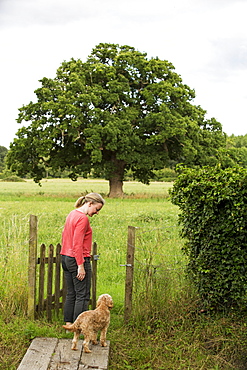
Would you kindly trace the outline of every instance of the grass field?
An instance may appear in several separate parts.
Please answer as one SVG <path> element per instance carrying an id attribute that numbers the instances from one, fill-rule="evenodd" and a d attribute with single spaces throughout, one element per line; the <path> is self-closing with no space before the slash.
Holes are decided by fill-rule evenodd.
<path id="1" fill-rule="evenodd" d="M 31 195 L 39 196 L 52 197 L 52 196 L 64 198 L 73 196 L 80 196 L 81 193 L 88 193 L 92 191 L 98 192 L 102 194 L 109 194 L 109 185 L 107 181 L 103 180 L 92 180 L 79 178 L 76 182 L 66 179 L 41 180 L 41 187 L 32 180 L 27 180 L 23 182 L 0 182 L 0 189 L 1 199 L 4 195 L 6 199 L 14 194 L 16 197 L 27 196 L 33 196 Z M 167 195 L 167 190 L 171 187 L 171 183 L 157 182 L 153 182 L 149 185 L 131 181 L 129 182 L 124 182 L 123 189 L 126 196 L 136 195 L 140 195 L 142 198 L 146 196 L 152 197 L 163 196 Z"/>
<path id="2" fill-rule="evenodd" d="M 171 183 L 153 183 L 149 186 L 133 182 L 126 182 L 124 186 L 125 197 L 118 199 L 106 199 L 106 203 L 99 215 L 89 219 L 93 229 L 93 240 L 97 242 L 99 255 L 97 294 L 108 293 L 112 295 L 115 303 L 108 338 L 111 342 L 111 354 L 109 370 L 122 369 L 146 369 L 153 370 L 202 369 L 206 370 L 229 369 L 246 369 L 245 365 L 247 361 L 246 328 L 247 322 L 245 317 L 237 318 L 233 315 L 225 317 L 216 317 L 211 314 L 200 314 L 200 306 L 196 295 L 184 275 L 186 259 L 181 250 L 183 243 L 179 235 L 178 218 L 178 208 L 170 203 L 168 193 Z M 84 193 L 94 191 L 106 195 L 109 191 L 107 182 L 100 180 L 81 180 L 74 182 L 63 180 L 44 180 L 41 187 L 31 181 L 16 183 L 0 182 L 0 306 L 1 310 L 0 321 L 2 329 L 0 335 L 0 370 L 12 370 L 16 369 L 32 338 L 38 336 L 72 337 L 61 329 L 62 315 L 51 324 L 43 320 L 30 321 L 26 318 L 27 300 L 27 274 L 29 227 L 29 215 L 33 214 L 38 216 L 38 244 L 56 244 L 61 241 L 61 234 L 66 215 L 73 209 L 75 200 Z M 133 315 L 129 325 L 125 327 L 123 322 L 124 302 L 125 267 L 120 266 L 126 262 L 127 230 L 129 225 L 136 227 L 135 268 Z"/>
<path id="3" fill-rule="evenodd" d="M 1 257 L 4 261 L 4 269 L 0 269 L 0 275 L 2 279 L 6 279 L 6 273 L 10 277 L 11 271 L 16 271 L 13 267 L 22 265 L 24 267 L 18 273 L 18 281 L 26 280 L 27 267 L 29 228 L 29 217 L 31 213 L 38 216 L 38 245 L 51 243 L 55 245 L 61 241 L 61 234 L 66 216 L 74 207 L 75 200 L 84 193 L 94 191 L 104 194 L 108 193 L 108 181 L 85 181 L 73 182 L 69 180 L 50 180 L 42 182 L 42 188 L 30 181 L 21 183 L 6 183 L 0 182 L 0 223 L 1 227 L 0 234 L 0 249 Z M 170 184 L 155 183 L 150 186 L 134 183 L 125 183 L 125 192 L 130 196 L 123 199 L 106 199 L 106 204 L 98 216 L 94 216 L 90 221 L 94 234 L 93 240 L 97 242 L 100 255 L 99 268 L 99 292 L 105 288 L 105 282 L 113 281 L 112 288 L 116 290 L 117 296 L 122 289 L 122 283 L 125 271 L 120 265 L 125 263 L 126 256 L 127 231 L 128 225 L 150 229 L 155 225 L 167 226 L 176 223 L 175 207 L 171 207 L 170 203 L 166 201 Z M 109 271 L 109 267 L 116 267 L 116 275 L 106 276 L 104 271 Z M 155 199 L 155 208 L 151 198 L 144 196 L 149 193 L 152 197 L 160 194 L 161 198 Z M 121 288 L 117 288 L 116 283 L 121 280 Z M 131 199 L 134 193 L 140 199 Z M 6 286 L 6 291 L 10 292 L 11 288 Z M 12 279 L 17 279 L 15 274 Z"/>

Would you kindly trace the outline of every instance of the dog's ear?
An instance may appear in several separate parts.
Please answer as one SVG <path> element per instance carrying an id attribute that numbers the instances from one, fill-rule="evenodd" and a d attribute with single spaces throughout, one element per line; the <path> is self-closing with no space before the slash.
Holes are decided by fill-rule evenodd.
<path id="1" fill-rule="evenodd" d="M 106 304 L 108 308 L 112 308 L 113 306 L 113 301 L 111 296 L 110 295 L 106 295 L 105 298 L 105 304 Z"/>
<path id="2" fill-rule="evenodd" d="M 114 304 L 113 303 L 112 297 L 109 297 L 108 299 L 107 306 L 108 304 L 108 308 L 112 308 Z"/>
<path id="3" fill-rule="evenodd" d="M 99 296 L 97 302 L 96 307 L 97 307 L 103 303 L 104 302 L 105 304 L 105 296 L 107 295 L 103 294 Z"/>

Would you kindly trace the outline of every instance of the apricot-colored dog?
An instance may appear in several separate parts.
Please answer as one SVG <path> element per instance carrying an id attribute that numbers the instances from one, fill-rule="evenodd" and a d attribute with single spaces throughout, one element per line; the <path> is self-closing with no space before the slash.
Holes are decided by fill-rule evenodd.
<path id="1" fill-rule="evenodd" d="M 93 344 L 97 344 L 97 335 L 98 331 L 101 331 L 100 338 L 100 342 L 101 346 L 105 347 L 107 346 L 106 339 L 106 335 L 108 327 L 110 323 L 110 310 L 113 306 L 113 302 L 112 297 L 108 294 L 102 294 L 98 299 L 96 309 L 83 312 L 79 315 L 73 324 L 62 325 L 67 330 L 74 332 L 74 337 L 72 341 L 72 345 L 71 350 L 77 350 L 77 344 L 80 334 L 84 334 L 83 348 L 84 353 L 90 353 L 89 346 L 90 340 Z"/>

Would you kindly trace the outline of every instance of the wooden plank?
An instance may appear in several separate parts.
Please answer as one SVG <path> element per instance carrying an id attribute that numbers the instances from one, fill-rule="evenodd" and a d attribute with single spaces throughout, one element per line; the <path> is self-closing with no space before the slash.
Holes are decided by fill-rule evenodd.
<path id="1" fill-rule="evenodd" d="M 17 370 L 47 370 L 52 354 L 53 354 L 58 341 L 58 338 L 35 338 L 32 342 L 30 346 L 22 360 Z"/>
<path id="2" fill-rule="evenodd" d="M 44 286 L 45 268 L 45 257 L 46 247 L 43 243 L 40 248 L 40 259 L 39 278 L 39 291 L 38 310 L 39 317 L 44 310 Z"/>
<path id="3" fill-rule="evenodd" d="M 83 339 L 78 340 L 78 351 L 71 350 L 72 339 L 42 338 L 35 338 L 32 342 L 21 362 L 17 370 L 81 370 L 85 369 L 92 370 L 98 369 L 99 370 L 107 370 L 108 368 L 110 341 L 107 341 L 107 347 L 101 347 L 100 344 L 96 345 L 91 345 L 90 348 L 93 352 L 89 353 L 83 353 Z"/>
<path id="4" fill-rule="evenodd" d="M 65 277 L 64 270 L 62 273 L 63 278 L 63 282 L 62 297 L 62 310 L 64 309 L 65 299 L 66 301 L 67 287 Z"/>
<path id="5" fill-rule="evenodd" d="M 54 305 L 56 314 L 57 316 L 59 315 L 60 299 L 60 289 L 61 271 L 61 257 L 60 253 L 61 249 L 61 245 L 59 244 L 57 244 L 56 249 L 56 256 L 55 275 L 55 301 Z"/>
<path id="6" fill-rule="evenodd" d="M 82 345 L 83 341 L 79 340 L 77 345 L 78 349 L 79 350 L 73 351 L 75 350 L 71 350 L 72 340 L 73 339 L 60 339 L 55 350 L 55 354 L 52 356 L 51 361 L 47 370 L 77 370 L 81 355 L 82 349 Z"/>
<path id="7" fill-rule="evenodd" d="M 52 244 L 49 246 L 48 257 L 48 269 L 47 288 L 47 318 L 50 323 L 52 319 L 52 294 L 53 276 L 53 258 L 54 248 Z"/>
<path id="8" fill-rule="evenodd" d="M 86 353 L 82 352 L 80 363 L 78 369 L 79 370 L 87 369 L 90 370 L 96 370 L 94 369 L 103 370 L 107 370 L 108 368 L 109 353 L 110 347 L 110 341 L 107 341 L 107 347 L 103 347 L 99 345 L 101 344 L 95 345 L 91 345 L 90 347 L 91 353 Z"/>

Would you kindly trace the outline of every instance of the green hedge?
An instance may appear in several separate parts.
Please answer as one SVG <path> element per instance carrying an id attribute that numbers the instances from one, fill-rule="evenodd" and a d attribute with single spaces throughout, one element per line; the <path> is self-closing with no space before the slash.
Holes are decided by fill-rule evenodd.
<path id="1" fill-rule="evenodd" d="M 185 252 L 189 257 L 188 271 L 194 282 L 205 305 L 211 308 L 241 308 L 246 305 L 247 281 L 247 169 L 241 168 L 234 168 L 222 170 L 218 168 L 203 168 L 198 170 L 183 168 L 170 193 L 172 202 L 180 207 L 181 212 L 179 217 L 182 225 L 182 236 L 186 238 Z"/>

